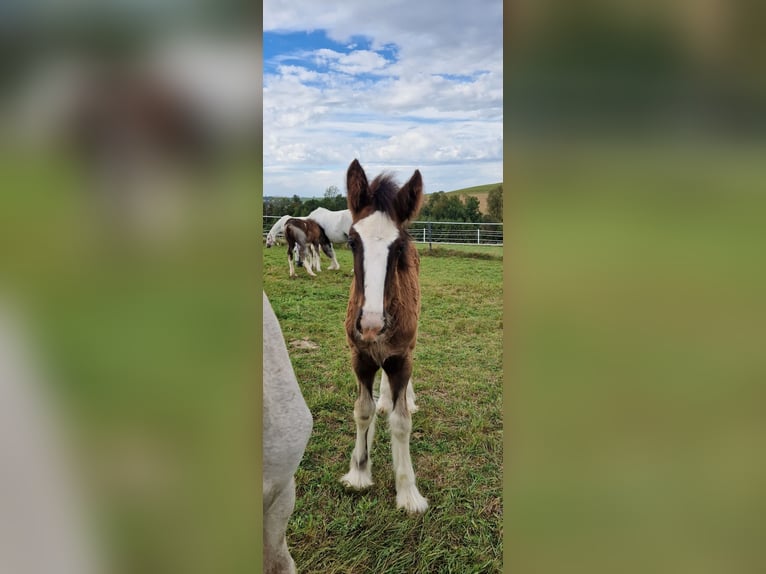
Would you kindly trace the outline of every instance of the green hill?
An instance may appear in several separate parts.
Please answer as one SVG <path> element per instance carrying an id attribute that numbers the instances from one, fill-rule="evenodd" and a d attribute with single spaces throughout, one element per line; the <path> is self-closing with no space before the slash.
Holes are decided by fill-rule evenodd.
<path id="1" fill-rule="evenodd" d="M 447 192 L 444 193 L 447 195 L 463 195 L 463 194 L 476 197 L 479 201 L 479 208 L 482 213 L 487 213 L 487 198 L 490 191 L 497 186 L 502 185 L 502 181 L 496 183 L 486 184 L 459 189 Z"/>

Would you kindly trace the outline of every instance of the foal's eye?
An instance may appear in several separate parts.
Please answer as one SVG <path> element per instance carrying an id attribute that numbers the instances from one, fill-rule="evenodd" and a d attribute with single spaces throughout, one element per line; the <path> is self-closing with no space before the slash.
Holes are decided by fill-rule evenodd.
<path id="1" fill-rule="evenodd" d="M 356 247 L 356 240 L 350 237 L 349 238 L 347 242 L 348 247 L 353 251 Z"/>

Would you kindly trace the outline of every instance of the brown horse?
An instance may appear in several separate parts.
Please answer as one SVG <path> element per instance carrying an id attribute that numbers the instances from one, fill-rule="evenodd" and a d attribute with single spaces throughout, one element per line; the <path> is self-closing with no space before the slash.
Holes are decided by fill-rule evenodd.
<path id="1" fill-rule="evenodd" d="M 296 277 L 293 265 L 294 249 L 298 245 L 298 260 L 303 261 L 303 265 L 310 276 L 316 276 L 313 270 L 321 271 L 320 254 L 320 248 L 330 258 L 334 258 L 334 251 L 331 243 L 321 226 L 312 219 L 306 219 L 290 218 L 285 222 L 284 231 L 288 246 L 288 260 L 290 272 L 290 277 Z"/>
<path id="2" fill-rule="evenodd" d="M 381 174 L 369 184 L 364 171 L 358 161 L 354 159 L 347 171 L 347 199 L 353 222 L 349 232 L 349 245 L 353 253 L 355 275 L 351 286 L 345 326 L 352 357 L 352 366 L 358 382 L 358 394 L 354 407 L 357 435 L 348 473 L 340 481 L 348 487 L 359 490 L 372 486 L 371 458 L 376 412 L 376 405 L 373 398 L 373 381 L 378 370 L 382 368 L 381 395 L 377 405 L 377 412 L 388 412 L 398 508 L 403 508 L 410 513 L 422 513 L 428 508 L 428 501 L 418 492 L 410 456 L 409 443 L 412 425 L 411 414 L 415 409 L 411 378 L 420 307 L 419 256 L 407 232 L 407 225 L 417 215 L 423 200 L 421 173 L 416 170 L 410 180 L 400 188 L 389 174 Z"/>

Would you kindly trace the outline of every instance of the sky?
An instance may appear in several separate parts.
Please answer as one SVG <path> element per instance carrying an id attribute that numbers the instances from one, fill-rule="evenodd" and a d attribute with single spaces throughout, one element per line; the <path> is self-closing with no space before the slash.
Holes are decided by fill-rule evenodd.
<path id="1" fill-rule="evenodd" d="M 321 197 L 332 184 L 345 196 L 345 171 L 353 159 L 359 159 L 370 179 L 382 171 L 391 171 L 404 183 L 416 168 L 422 172 L 426 194 L 502 181 L 503 114 L 502 35 L 502 0 L 445 1 L 441 0 L 356 2 L 336 0 L 264 0 L 263 7 L 263 112 L 264 196 Z"/>

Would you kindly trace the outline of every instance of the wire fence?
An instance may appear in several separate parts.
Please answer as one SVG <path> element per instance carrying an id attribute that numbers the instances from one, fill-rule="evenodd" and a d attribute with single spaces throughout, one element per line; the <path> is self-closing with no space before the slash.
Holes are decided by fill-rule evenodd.
<path id="1" fill-rule="evenodd" d="M 409 232 L 414 241 L 418 243 L 434 243 L 464 245 L 488 245 L 503 246 L 503 223 L 497 223 L 437 222 L 415 221 L 410 224 Z M 263 216 L 263 237 L 265 238 L 268 232 L 280 216 Z M 283 234 L 277 234 L 277 240 L 283 240 Z"/>

